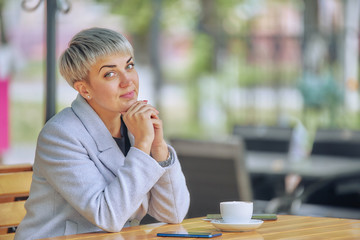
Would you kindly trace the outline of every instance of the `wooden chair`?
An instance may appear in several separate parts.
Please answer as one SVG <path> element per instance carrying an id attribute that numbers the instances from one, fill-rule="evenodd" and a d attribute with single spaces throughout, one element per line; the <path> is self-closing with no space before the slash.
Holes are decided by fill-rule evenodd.
<path id="1" fill-rule="evenodd" d="M 10 233 L 8 234 L 0 235 L 0 240 L 13 240 L 15 235 L 15 233 Z"/>
<path id="2" fill-rule="evenodd" d="M 19 224 L 25 215 L 26 212 L 24 206 L 25 201 L 18 199 L 26 199 L 29 195 L 30 188 L 32 177 L 33 171 L 26 171 L 24 172 L 20 172 L 4 173 L 0 174 L 0 240 L 10 239 L 14 239 L 14 233 L 8 233 L 13 231 Z"/>
<path id="3" fill-rule="evenodd" d="M 3 173 L 21 172 L 28 171 L 32 171 L 32 164 L 12 164 L 8 165 L 0 165 L 0 174 Z"/>
<path id="4" fill-rule="evenodd" d="M 27 197 L 29 194 L 33 171 L 28 171 L 27 172 L 23 172 L 9 173 L 0 174 L 0 202 L 12 201 L 19 197 Z"/>
<path id="5" fill-rule="evenodd" d="M 0 222 L 0 233 L 4 233 L 7 235 L 9 227 L 10 228 L 17 227 L 20 223 L 24 217 L 26 213 L 24 206 L 25 201 L 13 201 L 15 202 L 0 203 L 0 217 L 1 215 Z M 0 240 L 1 238 L 2 234 L 1 236 L 0 234 Z"/>
<path id="6" fill-rule="evenodd" d="M 206 141 L 183 139 L 174 139 L 170 140 L 171 144 L 175 149 L 182 167 L 190 194 L 191 202 L 187 217 L 196 217 L 205 216 L 211 213 L 219 213 L 219 202 L 224 201 L 241 200 L 248 201 L 252 201 L 252 193 L 250 179 L 246 167 L 245 160 L 244 145 L 240 138 L 233 138 L 226 141 Z"/>

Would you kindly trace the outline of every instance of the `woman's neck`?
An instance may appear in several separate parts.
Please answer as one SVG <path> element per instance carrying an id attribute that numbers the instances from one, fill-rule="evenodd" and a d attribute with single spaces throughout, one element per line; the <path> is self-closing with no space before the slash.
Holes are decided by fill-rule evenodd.
<path id="1" fill-rule="evenodd" d="M 100 118 L 102 120 L 112 136 L 114 137 L 121 138 L 120 128 L 121 126 L 121 113 L 116 112 L 112 111 L 106 110 L 98 105 L 94 102 L 92 101 L 88 101 L 89 104 L 98 115 Z"/>
<path id="2" fill-rule="evenodd" d="M 107 128 L 112 136 L 117 138 L 121 138 L 120 127 L 121 129 L 121 118 L 120 120 L 121 114 L 115 114 L 107 115 L 101 114 L 103 115 L 99 115 L 99 116 L 104 123 Z"/>

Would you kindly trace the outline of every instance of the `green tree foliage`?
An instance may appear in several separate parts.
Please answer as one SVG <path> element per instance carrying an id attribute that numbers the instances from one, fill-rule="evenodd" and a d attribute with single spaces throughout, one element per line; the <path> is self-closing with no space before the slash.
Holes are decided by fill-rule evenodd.
<path id="1" fill-rule="evenodd" d="M 125 17 L 126 23 L 126 27 L 129 32 L 136 35 L 140 35 L 146 33 L 148 31 L 151 20 L 153 14 L 151 5 L 152 1 L 134 0 L 128 1 L 130 0 L 96 0 L 100 2 L 107 4 L 110 8 L 111 12 Z"/>

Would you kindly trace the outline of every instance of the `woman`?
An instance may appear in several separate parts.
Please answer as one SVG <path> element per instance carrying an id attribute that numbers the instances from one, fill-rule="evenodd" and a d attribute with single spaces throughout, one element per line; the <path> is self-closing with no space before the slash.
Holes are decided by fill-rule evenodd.
<path id="1" fill-rule="evenodd" d="M 164 140 L 162 123 L 158 116 L 159 112 L 145 101 L 138 101 L 139 79 L 135 68 L 133 50 L 129 42 L 120 34 L 108 29 L 93 28 L 79 32 L 72 40 L 60 59 L 60 73 L 79 93 L 70 108 L 66 108 L 47 122 L 39 135 L 35 158 L 33 179 L 29 197 L 25 205 L 27 213 L 16 232 L 15 239 L 33 239 L 98 231 L 118 232 L 124 227 L 135 225 L 148 213 L 159 221 L 170 223 L 180 223 L 187 213 L 189 202 L 189 195 L 181 168 L 175 152 Z"/>

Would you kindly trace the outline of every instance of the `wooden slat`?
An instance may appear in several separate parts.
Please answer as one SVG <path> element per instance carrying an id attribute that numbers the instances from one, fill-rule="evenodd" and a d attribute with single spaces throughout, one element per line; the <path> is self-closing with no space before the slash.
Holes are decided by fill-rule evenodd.
<path id="1" fill-rule="evenodd" d="M 0 222 L 0 227 L 5 228 L 11 227 L 18 226 L 24 217 L 26 213 L 24 206 L 25 201 L 17 201 L 13 202 L 5 203 L 0 203 L 0 217 L 1 215 Z"/>
<path id="2" fill-rule="evenodd" d="M 10 165 L 0 165 L 0 173 L 8 173 L 17 172 L 32 171 L 32 164 L 12 164 Z"/>
<path id="3" fill-rule="evenodd" d="M 0 235 L 0 240 L 13 240 L 15 235 L 15 233 L 10 233 L 8 234 Z"/>
<path id="4" fill-rule="evenodd" d="M 29 195 L 30 187 L 32 179 L 32 171 L 27 172 L 9 173 L 0 174 L 0 199 L 2 198 L 17 197 L 25 197 Z"/>

